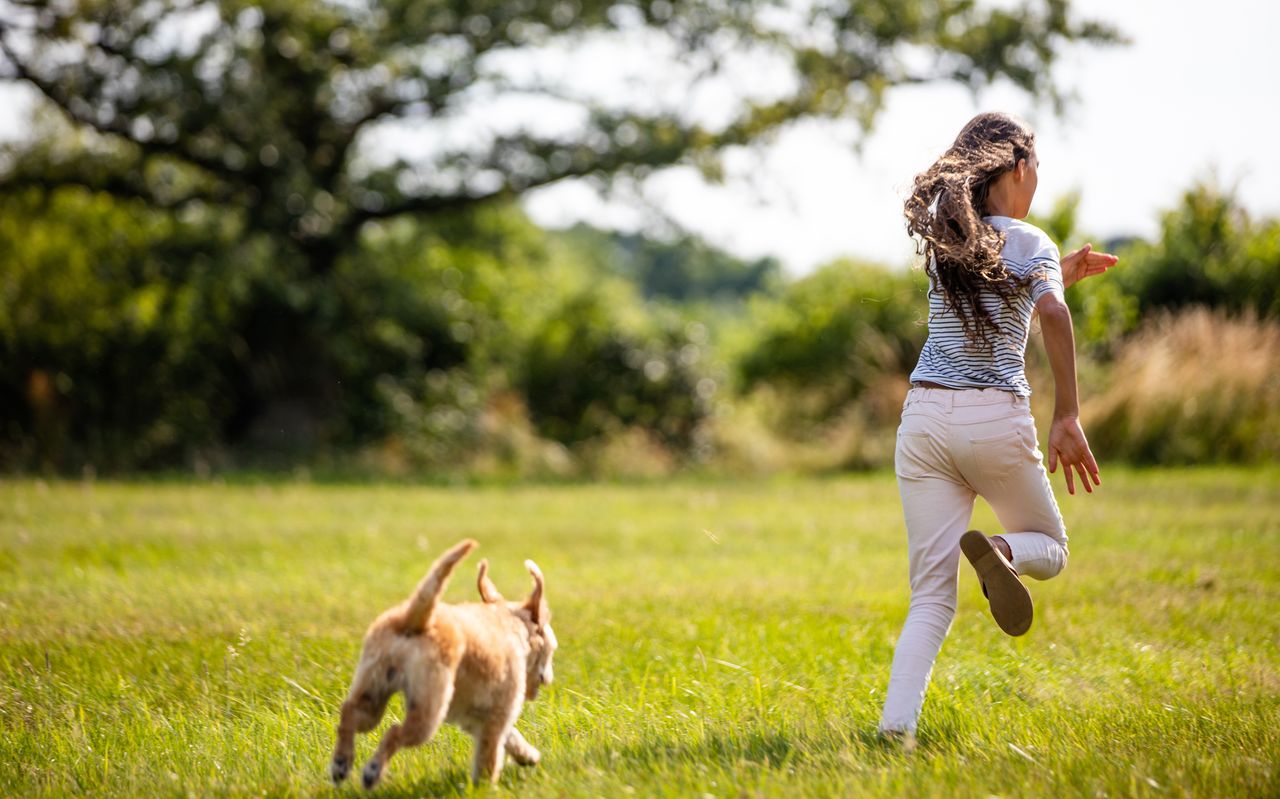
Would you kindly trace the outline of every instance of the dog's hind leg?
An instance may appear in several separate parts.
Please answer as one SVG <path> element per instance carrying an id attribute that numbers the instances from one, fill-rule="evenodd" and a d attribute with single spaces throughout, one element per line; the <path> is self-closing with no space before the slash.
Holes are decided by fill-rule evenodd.
<path id="1" fill-rule="evenodd" d="M 420 745 L 431 739 L 445 719 L 453 693 L 453 674 L 443 669 L 434 672 L 428 684 L 406 694 L 406 713 L 403 723 L 393 725 L 388 729 L 375 753 L 366 764 L 361 775 L 363 785 L 366 789 L 374 787 L 386 773 L 386 765 L 394 754 L 401 748 Z"/>
<path id="2" fill-rule="evenodd" d="M 336 743 L 330 769 L 330 776 L 336 784 L 346 779 L 354 758 L 354 741 L 356 732 L 365 733 L 375 728 L 383 716 L 388 699 L 388 695 L 376 695 L 360 687 L 364 684 L 357 681 L 357 687 L 353 689 L 352 694 L 342 705 Z"/>
<path id="3" fill-rule="evenodd" d="M 539 750 L 527 742 L 515 727 L 512 727 L 505 740 L 505 750 L 518 765 L 525 766 L 532 766 L 538 764 L 541 756 Z"/>
<path id="4" fill-rule="evenodd" d="M 348 700 L 342 704 L 340 721 L 337 734 L 337 739 L 330 769 L 331 778 L 336 783 L 341 783 L 348 775 L 354 754 L 354 739 L 356 731 L 356 717 L 357 709 L 355 700 Z"/>

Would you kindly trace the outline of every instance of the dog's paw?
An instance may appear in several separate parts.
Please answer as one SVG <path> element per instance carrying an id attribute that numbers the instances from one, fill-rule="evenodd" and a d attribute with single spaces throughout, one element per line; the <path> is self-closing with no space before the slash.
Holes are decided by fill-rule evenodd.
<path id="1" fill-rule="evenodd" d="M 535 766 L 543 758 L 543 754 L 538 749 L 532 748 L 529 744 L 525 744 L 525 748 L 520 750 L 520 752 L 511 752 L 511 759 L 516 762 L 517 766 Z"/>
<path id="2" fill-rule="evenodd" d="M 349 757 L 335 757 L 331 763 L 330 770 L 330 774 L 332 781 L 336 784 L 343 782 L 347 777 L 350 771 L 351 762 Z"/>
<path id="3" fill-rule="evenodd" d="M 371 789 L 376 786 L 383 775 L 382 766 L 375 760 L 371 760 L 366 765 L 362 772 L 362 784 L 365 789 Z"/>

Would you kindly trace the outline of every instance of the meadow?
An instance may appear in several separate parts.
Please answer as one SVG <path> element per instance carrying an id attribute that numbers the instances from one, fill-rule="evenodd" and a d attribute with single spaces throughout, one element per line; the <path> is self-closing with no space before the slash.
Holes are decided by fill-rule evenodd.
<path id="1" fill-rule="evenodd" d="M 894 642 L 907 608 L 905 546 L 892 474 L 580 485 L 436 486 L 265 481 L 128 483 L 12 481 L 0 483 L 0 794 L 7 796 L 351 796 L 362 793 L 353 780 L 335 790 L 326 778 L 336 716 L 368 621 L 407 594 L 440 550 L 466 536 L 481 542 L 446 592 L 452 602 L 475 598 L 475 563 L 487 556 L 497 586 L 510 597 L 527 592 L 526 556 L 541 564 L 560 642 L 556 683 L 526 708 L 519 726 L 545 757 L 535 770 L 509 766 L 493 796 L 1155 796 L 1280 796 L 1280 468 L 1255 469 L 1107 470 L 1098 495 L 1060 498 L 1072 538 L 1071 565 L 1057 580 L 1032 584 L 1038 615 L 1029 635 L 1010 640 L 993 625 L 971 571 L 960 574 L 960 609 L 934 673 L 915 753 L 881 745 L 874 733 Z M 466 796 L 470 740 L 448 727 L 430 745 L 398 755 L 377 796 Z M 979 503 L 974 525 L 994 529 L 991 512 Z M 371 754 L 373 737 L 360 738 L 358 763 Z M 383 726 L 401 714 L 397 698 Z"/>

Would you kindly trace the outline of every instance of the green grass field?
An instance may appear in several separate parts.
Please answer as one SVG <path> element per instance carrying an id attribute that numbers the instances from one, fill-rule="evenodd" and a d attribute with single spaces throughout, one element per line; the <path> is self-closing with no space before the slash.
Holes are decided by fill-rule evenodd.
<path id="1" fill-rule="evenodd" d="M 910 756 L 880 745 L 873 734 L 895 639 L 907 607 L 905 549 L 893 476 L 629 485 L 449 488 L 396 485 L 0 483 L 0 794 L 7 796 L 326 796 L 360 794 L 354 780 L 335 791 L 326 777 L 336 713 L 368 621 L 406 595 L 441 549 L 467 535 L 482 542 L 448 590 L 450 600 L 472 599 L 478 556 L 489 557 L 497 586 L 512 597 L 529 589 L 521 560 L 534 556 L 544 569 L 561 645 L 556 684 L 526 708 L 519 726 L 545 756 L 536 770 L 508 768 L 495 795 L 552 796 L 1278 796 L 1280 784 L 1280 470 L 1108 471 L 1098 496 L 1061 497 L 1072 538 L 1071 566 L 1055 581 L 1034 584 L 1037 625 L 1021 640 L 1004 637 L 990 620 L 972 573 L 962 572 L 960 610 L 936 668 L 922 721 L 920 749 Z M 465 795 L 470 741 L 449 727 L 427 746 L 398 755 L 378 796 Z M 360 763 L 374 747 L 367 736 L 357 744 Z M 991 512 L 979 505 L 977 525 L 992 525 Z"/>

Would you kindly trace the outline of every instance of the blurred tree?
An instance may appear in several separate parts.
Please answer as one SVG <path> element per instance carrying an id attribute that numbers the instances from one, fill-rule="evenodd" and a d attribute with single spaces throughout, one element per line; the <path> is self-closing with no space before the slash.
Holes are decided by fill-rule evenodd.
<path id="1" fill-rule="evenodd" d="M 610 273 L 633 282 L 646 299 L 663 299 L 683 303 L 705 301 L 722 303 L 739 302 L 751 294 L 775 288 L 782 282 L 781 263 L 775 258 L 767 257 L 748 261 L 712 246 L 696 235 L 684 233 L 670 240 L 657 239 L 641 234 L 629 234 L 597 229 L 580 222 L 557 236 L 579 250 L 584 262 L 598 264 Z"/>
<path id="2" fill-rule="evenodd" d="M 1110 41 L 1116 34 L 1098 23 L 1071 21 L 1066 0 L 1047 0 L 1013 9 L 982 8 L 967 0 L 863 0 L 810 4 L 765 0 L 669 2 L 665 0 L 476 0 L 376 0 L 367 3 L 225 0 L 62 0 L 0 0 L 0 76 L 30 84 L 77 125 L 100 133 L 113 147 L 86 145 L 53 160 L 37 146 L 10 155 L 2 184 L 82 185 L 144 200 L 162 208 L 207 201 L 242 209 L 250 226 L 296 246 L 311 274 L 326 274 L 369 220 L 464 207 L 573 176 L 604 175 L 691 160 L 713 171 L 716 150 L 753 140 L 796 118 L 854 116 L 869 127 L 889 86 L 947 80 L 978 86 L 1002 77 L 1031 92 L 1057 95 L 1048 68 L 1070 40 Z M 685 90 L 670 104 L 610 88 L 594 95 L 570 78 L 549 77 L 555 57 L 594 42 L 640 44 L 647 58 L 643 78 L 682 78 Z M 774 92 L 734 96 L 740 109 L 715 124 L 700 120 L 685 102 L 741 73 L 759 76 L 763 66 L 785 78 Z M 392 120 L 415 121 L 412 137 L 429 151 L 417 164 L 369 151 L 357 157 L 362 135 Z M 564 130 L 517 113 L 505 100 L 554 102 L 558 117 L 577 121 Z M 483 109 L 500 108 L 504 119 L 466 128 L 453 124 Z"/>
<path id="3" fill-rule="evenodd" d="M 209 261 L 212 279 L 247 283 L 228 312 L 215 361 L 227 367 L 228 436 L 245 436 L 301 414 L 300 437 L 322 435 L 332 417 L 369 391 L 342 378 L 368 375 L 350 363 L 402 365 L 394 344 L 370 361 L 344 347 L 356 340 L 391 341 L 340 266 L 360 252 L 363 236 L 383 222 L 411 213 L 443 225 L 483 205 L 570 177 L 637 176 L 674 164 L 691 164 L 715 178 L 722 149 L 755 141 L 802 117 L 853 118 L 869 129 L 890 86 L 952 80 L 975 87 L 1000 79 L 1057 101 L 1050 68 L 1066 44 L 1116 40 L 1104 25 L 1072 19 L 1066 0 L 1044 0 L 1013 8 L 989 8 L 964 0 L 866 0 L 820 3 L 635 0 L 371 0 L 362 3 L 285 0 L 0 0 L 0 78 L 32 86 L 65 123 L 59 132 L 0 147 L 0 196 L 29 189 L 104 192 L 141 209 L 236 232 L 233 246 Z M 412 339 L 400 352 L 421 354 L 414 370 L 460 357 L 457 320 L 442 328 L 429 313 L 424 322 L 398 325 Z M 629 54 L 639 66 L 623 77 L 599 76 Z M 410 295 L 395 314 L 410 314 L 423 300 Z M 370 279 L 388 295 L 392 283 Z"/>

